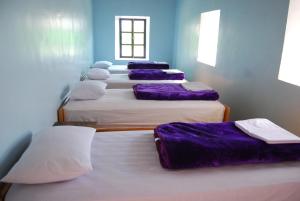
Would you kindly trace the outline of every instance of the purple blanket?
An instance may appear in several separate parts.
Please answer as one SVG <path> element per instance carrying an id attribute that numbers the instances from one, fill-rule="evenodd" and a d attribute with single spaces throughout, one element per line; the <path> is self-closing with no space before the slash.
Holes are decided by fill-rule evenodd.
<path id="1" fill-rule="evenodd" d="M 136 99 L 149 100 L 218 100 L 219 96 L 217 92 L 213 90 L 207 90 L 193 91 L 185 89 L 181 84 L 137 84 L 133 86 L 133 89 Z"/>
<path id="2" fill-rule="evenodd" d="M 236 127 L 232 121 L 227 123 L 194 123 L 190 124 L 186 123 L 174 123 L 161 125 L 156 128 L 154 136 L 157 138 L 156 143 L 161 164 L 164 168 L 173 169 L 178 169 L 202 167 L 214 167 L 226 165 L 251 164 L 260 163 L 272 163 L 286 161 L 300 161 L 300 144 L 268 144 L 258 139 L 251 137 L 244 133 Z"/>
<path id="3" fill-rule="evenodd" d="M 128 69 L 169 69 L 169 65 L 168 63 L 160 62 L 129 62 L 128 65 Z"/>
<path id="4" fill-rule="evenodd" d="M 131 70 L 128 75 L 128 77 L 132 80 L 183 80 L 184 78 L 184 73 L 168 73 L 162 70 L 158 69 L 137 69 L 135 70 Z"/>

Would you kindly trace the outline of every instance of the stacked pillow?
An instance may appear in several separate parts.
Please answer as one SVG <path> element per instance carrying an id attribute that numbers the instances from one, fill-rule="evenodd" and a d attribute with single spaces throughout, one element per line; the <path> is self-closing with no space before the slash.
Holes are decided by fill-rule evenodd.
<path id="1" fill-rule="evenodd" d="M 111 65 L 112 67 L 112 62 L 106 61 L 97 61 L 93 66 L 93 68 L 95 68 L 108 69 Z"/>
<path id="2" fill-rule="evenodd" d="M 105 69 L 95 68 L 91 68 L 87 73 L 87 75 L 88 79 L 93 80 L 108 80 L 106 79 L 110 78 L 110 73 L 109 71 Z"/>
<path id="3" fill-rule="evenodd" d="M 9 172 L 1 181 L 7 183 L 32 184 L 38 184 L 55 182 L 71 180 L 80 176 L 86 174 L 92 170 L 91 155 L 91 146 L 94 135 L 96 131 L 95 129 L 86 127 L 66 126 L 58 126 L 46 129 L 33 136 L 31 143 L 20 159 Z"/>
<path id="4" fill-rule="evenodd" d="M 100 98 L 105 95 L 106 89 L 107 84 L 101 81 L 91 80 L 84 80 L 84 81 L 77 83 L 75 87 L 72 90 L 70 96 L 70 100 L 96 100 Z"/>

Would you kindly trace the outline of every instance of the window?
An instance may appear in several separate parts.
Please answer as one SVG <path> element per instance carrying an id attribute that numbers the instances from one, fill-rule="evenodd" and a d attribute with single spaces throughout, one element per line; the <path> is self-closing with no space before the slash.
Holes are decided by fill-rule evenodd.
<path id="1" fill-rule="evenodd" d="M 116 16 L 115 23 L 115 60 L 149 60 L 149 39 L 150 17 L 125 16 Z"/>
<path id="2" fill-rule="evenodd" d="M 300 86 L 300 58 L 299 60 L 300 45 L 300 0 L 291 0 L 290 3 L 287 23 L 285 37 L 283 50 L 280 69 L 278 79 L 298 86 Z"/>
<path id="3" fill-rule="evenodd" d="M 220 10 L 216 10 L 214 11 L 206 12 L 201 14 L 200 27 L 199 39 L 198 52 L 198 56 L 197 60 L 200 62 L 207 64 L 214 67 L 216 64 L 217 52 L 218 44 L 219 28 L 220 14 Z"/>

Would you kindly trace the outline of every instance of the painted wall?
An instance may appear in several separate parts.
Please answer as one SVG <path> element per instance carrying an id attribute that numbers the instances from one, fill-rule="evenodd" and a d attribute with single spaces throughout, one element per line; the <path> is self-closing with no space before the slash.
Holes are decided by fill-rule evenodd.
<path id="1" fill-rule="evenodd" d="M 175 38 L 174 59 L 175 65 L 183 68 L 191 79 L 205 82 L 217 89 L 221 93 L 222 101 L 232 107 L 232 115 L 233 119 L 240 119 L 256 117 L 265 117 L 270 119 L 282 126 L 300 135 L 300 109 L 299 105 L 300 97 L 300 88 L 283 82 L 277 79 L 280 63 L 287 17 L 289 0 L 253 0 L 249 1 L 233 0 L 178 0 L 177 11 L 177 22 Z M 210 67 L 196 61 L 197 55 L 197 47 L 198 43 L 200 14 L 204 12 L 217 9 L 221 9 L 220 33 L 219 40 L 217 62 L 216 68 Z"/>
<path id="2" fill-rule="evenodd" d="M 91 64 L 93 58 L 92 47 L 92 26 L 91 1 L 83 0 L 72 0 L 68 1 L 54 0 L 28 0 L 24 1 L 14 0 L 0 0 L 0 88 L 1 94 L 0 103 L 0 125 L 0 177 L 3 175 L 27 145 L 30 134 L 53 124 L 56 120 L 56 111 L 61 101 L 61 97 L 64 89 L 79 80 L 81 70 Z"/>
<path id="3" fill-rule="evenodd" d="M 150 29 L 150 60 L 165 61 L 171 63 L 173 54 L 173 44 L 176 3 L 176 0 L 104 0 L 93 0 L 94 47 L 94 60 L 109 60 L 116 64 L 124 64 L 128 61 L 115 61 L 115 16 L 150 16 L 151 20 Z"/>

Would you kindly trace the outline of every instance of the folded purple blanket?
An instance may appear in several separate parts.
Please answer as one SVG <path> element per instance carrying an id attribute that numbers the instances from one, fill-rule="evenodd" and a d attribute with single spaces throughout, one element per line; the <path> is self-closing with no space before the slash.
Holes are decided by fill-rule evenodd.
<path id="1" fill-rule="evenodd" d="M 168 73 L 162 70 L 158 69 L 134 69 L 136 70 L 131 70 L 128 75 L 128 77 L 132 80 L 183 80 L 184 78 L 184 73 Z"/>
<path id="2" fill-rule="evenodd" d="M 168 63 L 160 62 L 129 62 L 127 67 L 129 68 L 127 69 L 169 69 L 169 65 Z"/>
<path id="3" fill-rule="evenodd" d="M 232 121 L 227 123 L 194 123 L 190 124 L 186 123 L 174 123 L 158 126 L 155 131 L 156 144 L 161 164 L 164 168 L 173 169 L 178 169 L 202 167 L 214 167 L 226 165 L 251 164 L 260 163 L 272 163 L 286 161 L 300 161 L 300 144 L 268 144 L 258 139 L 249 136 L 236 127 Z"/>
<path id="4" fill-rule="evenodd" d="M 217 92 L 213 90 L 207 90 L 193 91 L 185 89 L 181 84 L 137 84 L 133 86 L 133 89 L 136 99 L 149 100 L 218 100 L 219 96 Z"/>

